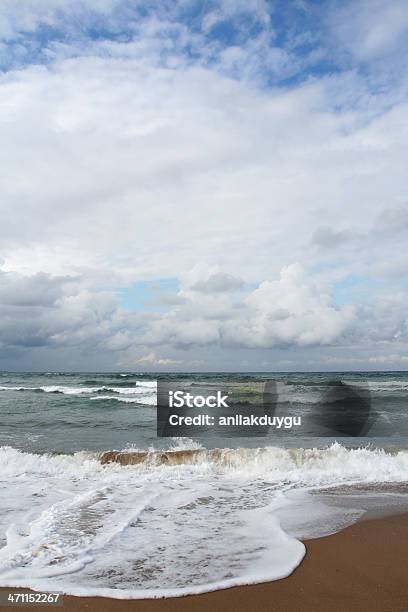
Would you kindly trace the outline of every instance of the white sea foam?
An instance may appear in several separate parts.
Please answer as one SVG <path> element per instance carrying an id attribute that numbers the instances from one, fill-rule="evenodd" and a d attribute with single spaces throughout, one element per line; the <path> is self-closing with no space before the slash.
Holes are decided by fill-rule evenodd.
<path id="1" fill-rule="evenodd" d="M 38 389 L 38 387 L 34 387 L 16 386 L 0 386 L 0 391 L 19 391 L 30 390 L 34 390 Z"/>
<path id="2" fill-rule="evenodd" d="M 121 396 L 121 397 L 109 395 L 102 395 L 90 397 L 90 400 L 114 400 L 123 403 L 131 403 L 149 405 L 156 405 L 157 400 L 156 399 L 156 395 L 153 396 L 144 394 L 136 397 L 125 397 Z"/>
<path id="3" fill-rule="evenodd" d="M 386 391 L 390 392 L 401 391 L 408 391 L 408 381 L 400 380 L 382 380 L 380 381 L 368 381 L 368 386 L 370 390 L 375 391 Z"/>
<path id="4" fill-rule="evenodd" d="M 137 381 L 136 385 L 138 386 L 151 388 L 152 389 L 157 389 L 157 381 Z"/>
<path id="5" fill-rule="evenodd" d="M 47 386 L 42 386 L 37 389 L 49 393 L 61 393 L 67 395 L 82 395 L 96 392 L 101 388 L 97 387 L 74 387 L 66 386 L 51 385 Z"/>
<path id="6" fill-rule="evenodd" d="M 50 456 L 23 453 L 7 446 L 0 449 L 4 494 L 0 499 L 0 537 L 4 537 L 4 546 L 0 550 L 0 585 L 59 590 L 78 595 L 107 595 L 118 598 L 143 598 L 196 593 L 233 585 L 277 579 L 287 575 L 300 563 L 304 553 L 304 546 L 297 538 L 314 535 L 313 525 L 319 524 L 318 536 L 339 529 L 359 516 L 363 510 L 358 507 L 342 512 L 329 507 L 310 493 L 313 489 L 341 484 L 406 482 L 408 478 L 408 452 L 401 451 L 394 454 L 368 449 L 347 450 L 337 443 L 326 449 L 299 450 L 278 448 L 256 449 L 225 449 L 220 453 L 202 452 L 195 461 L 187 460 L 180 465 L 159 464 L 149 461 L 125 468 L 117 464 L 100 465 L 97 455 L 89 453 Z M 197 444 L 176 440 L 175 449 L 197 448 Z"/>
<path id="7" fill-rule="evenodd" d="M 41 391 L 47 393 L 52 393 L 77 396 L 88 396 L 92 394 L 103 392 L 109 392 L 121 395 L 142 395 L 155 394 L 157 387 L 156 381 L 138 381 L 132 386 L 127 387 L 107 386 L 106 385 L 100 386 L 88 387 L 86 386 L 76 387 L 64 385 L 49 385 L 37 387 L 7 386 L 0 386 L 0 391 Z"/>

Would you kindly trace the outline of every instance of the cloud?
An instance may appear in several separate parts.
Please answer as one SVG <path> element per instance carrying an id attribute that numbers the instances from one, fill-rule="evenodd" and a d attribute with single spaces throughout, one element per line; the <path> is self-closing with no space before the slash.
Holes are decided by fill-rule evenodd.
<path id="1" fill-rule="evenodd" d="M 25 277 L 17 274 L 0 272 L 0 305 L 8 307 L 24 307 L 28 308 L 51 307 L 55 305 L 57 299 L 61 297 L 63 284 L 75 282 L 75 278 L 65 277 L 56 277 L 52 278 L 48 275 L 40 272 L 29 277 Z"/>
<path id="2" fill-rule="evenodd" d="M 113 11 L 120 6 L 125 6 L 126 3 L 120 0 L 89 0 L 85 3 L 80 0 L 38 0 L 2 0 L 2 11 L 0 23 L 0 37 L 6 40 L 11 40 L 16 37 L 22 37 L 28 33 L 32 33 L 46 26 L 60 30 L 67 29 L 77 29 L 84 28 L 90 21 L 94 21 L 99 16 L 112 16 Z M 81 24 L 76 20 L 80 15 L 83 20 Z"/>
<path id="3" fill-rule="evenodd" d="M 404 291 L 400 291 L 394 294 L 390 293 L 377 297 L 376 303 L 370 303 L 362 306 L 360 315 L 361 319 L 359 328 L 357 333 L 367 342 L 367 338 L 372 342 L 380 343 L 399 342 L 403 343 L 408 341 L 407 293 Z"/>
<path id="4" fill-rule="evenodd" d="M 160 366 L 158 367 L 174 365 L 183 363 L 183 361 L 166 358 L 158 358 L 154 352 L 151 352 L 131 362 L 127 361 L 119 363 L 123 367 L 136 366 L 134 365 L 138 364 L 153 366 Z"/>
<path id="5" fill-rule="evenodd" d="M 342 43 L 359 59 L 367 61 L 375 60 L 390 53 L 399 53 L 405 45 L 406 35 L 408 28 L 408 16 L 405 0 L 393 0 L 385 3 L 380 0 L 357 0 L 353 2 L 341 3 L 339 8 L 334 11 L 331 16 L 333 28 Z"/>
<path id="6" fill-rule="evenodd" d="M 353 321 L 354 317 L 354 309 L 350 306 L 336 308 L 330 295 L 324 292 L 305 275 L 300 264 L 288 266 L 282 270 L 278 281 L 265 281 L 246 299 L 250 308 L 252 321 L 247 331 L 248 340 L 265 347 L 274 343 L 283 344 L 297 343 L 301 346 L 319 344 L 328 344 L 337 340 Z"/>
<path id="7" fill-rule="evenodd" d="M 307 244 L 318 226 L 349 227 L 360 233 L 366 226 L 368 218 L 399 202 L 405 185 L 405 144 L 400 135 L 408 114 L 403 104 L 364 125 L 344 114 L 331 113 L 324 81 L 285 90 L 263 92 L 203 68 L 164 69 L 152 67 L 147 58 L 142 60 L 122 59 L 78 58 L 60 61 L 51 68 L 33 67 L 3 75 L 0 87 L 0 102 L 2 106 L 1 177 L 2 203 L 1 256 L 6 260 L 5 269 L 26 273 L 47 272 L 55 275 L 76 274 L 86 269 L 89 275 L 121 276 L 123 283 L 176 276 L 199 261 L 228 269 L 233 276 L 259 281 L 296 258 L 311 267 L 321 256 L 311 253 Z M 17 180 L 24 170 L 24 180 Z"/>
<path id="8" fill-rule="evenodd" d="M 332 249 L 338 246 L 343 245 L 355 240 L 355 237 L 351 231 L 347 230 L 338 230 L 334 228 L 326 226 L 327 227 L 318 227 L 314 232 L 312 238 L 312 243 L 320 247 Z"/>
<path id="9" fill-rule="evenodd" d="M 269 348 L 277 346 L 306 346 L 330 344 L 339 340 L 343 332 L 349 328 L 354 319 L 354 309 L 348 305 L 340 308 L 335 307 L 329 295 L 316 286 L 298 264 L 288 266 L 281 271 L 279 280 L 262 282 L 257 289 L 246 294 L 244 298 L 221 293 L 216 290 L 208 295 L 201 291 L 197 292 L 195 284 L 191 287 L 182 285 L 180 292 L 185 299 L 184 304 L 176 307 L 149 323 L 142 339 L 142 343 L 169 345 L 184 347 L 210 345 L 217 345 L 226 347 Z"/>
<path id="10" fill-rule="evenodd" d="M 78 55 L 147 58 L 155 64 L 175 68 L 198 63 L 241 78 L 245 72 L 248 78 L 263 79 L 260 62 L 264 69 L 276 74 L 277 70 L 284 67 L 290 70 L 291 60 L 287 52 L 276 47 L 270 49 L 270 43 L 274 37 L 270 16 L 271 8 L 265 0 L 209 2 L 203 3 L 178 0 L 171 2 L 154 0 L 149 2 L 122 0 L 91 0 L 85 3 L 80 0 L 59 0 L 55 2 L 24 0 L 15 1 L 3 0 L 0 22 L 0 61 L 7 69 L 22 66 L 28 63 L 48 63 L 58 58 L 78 57 Z"/>
<path id="11" fill-rule="evenodd" d="M 82 287 L 73 277 L 53 277 L 44 273 L 26 277 L 18 274 L 10 273 L 0 273 L 0 341 L 4 346 L 26 348 L 44 346 L 86 346 L 98 344 L 106 335 L 109 329 L 110 341 L 114 341 L 116 329 L 115 324 L 117 301 L 112 294 L 105 292 L 92 293 Z"/>
<path id="12" fill-rule="evenodd" d="M 328 357 L 327 362 L 334 365 L 346 365 L 363 366 L 368 364 L 375 366 L 388 366 L 396 365 L 403 366 L 408 363 L 408 355 L 403 355 L 396 353 L 392 353 L 390 354 L 382 354 L 360 357 Z"/>
<path id="13" fill-rule="evenodd" d="M 182 277 L 185 285 L 187 285 L 190 291 L 195 291 L 203 293 L 225 293 L 237 291 L 243 288 L 244 282 L 242 279 L 226 273 L 218 272 L 204 274 L 204 278 L 198 278 L 198 280 L 194 280 L 194 277 L 200 276 L 201 271 L 196 268 L 188 275 L 184 274 Z"/>
<path id="14" fill-rule="evenodd" d="M 254 291 L 236 295 L 236 278 L 231 286 L 231 275 L 208 273 L 207 283 L 197 290 L 197 284 L 181 286 L 180 291 L 185 300 L 164 313 L 148 312 L 135 314 L 122 310 L 114 297 L 106 292 L 89 292 L 80 283 L 64 277 L 56 278 L 43 274 L 40 280 L 36 277 L 25 277 L 9 273 L 0 275 L 0 309 L 2 316 L 0 339 L 5 346 L 26 348 L 36 346 L 69 347 L 115 352 L 127 350 L 135 346 L 155 346 L 183 348 L 207 345 L 268 348 L 278 346 L 329 344 L 335 342 L 353 321 L 353 309 L 347 306 L 340 308 L 334 307 L 329 296 L 311 282 L 299 265 L 292 265 L 282 270 L 279 280 L 262 282 Z M 219 278 L 227 278 L 230 282 L 230 291 L 220 291 Z M 198 273 L 194 270 L 184 278 L 191 278 Z M 9 288 L 14 286 L 17 290 L 13 294 Z M 140 363 L 147 358 L 142 355 Z"/>
<path id="15" fill-rule="evenodd" d="M 114 360 L 135 351 L 134 360 L 153 354 L 178 361 L 177 352 L 188 350 L 196 362 L 209 346 L 228 364 L 239 351 L 302 351 L 302 347 L 338 347 L 348 341 L 355 351 L 375 343 L 405 341 L 404 253 L 407 223 L 406 172 L 408 117 L 405 30 L 402 2 L 323 3 L 318 17 L 311 3 L 217 2 L 128 2 L 122 0 L 58 1 L 3 1 L 0 28 L 4 70 L 0 76 L 0 163 L 1 167 L 0 288 L 0 341 L 7 350 L 80 351 Z M 178 278 L 180 290 L 152 292 L 156 302 L 134 312 L 122 310 L 118 296 L 138 283 Z M 330 293 L 334 282 L 363 278 L 359 296 L 346 288 L 339 303 Z"/>
<path id="16" fill-rule="evenodd" d="M 228 359 L 228 370 L 235 364 L 245 368 L 271 363 L 271 357 L 265 359 L 265 350 L 280 356 L 273 362 L 285 368 L 303 361 L 306 367 L 313 363 L 322 365 L 322 352 L 327 351 L 327 365 L 360 363 L 386 365 L 393 362 L 403 364 L 405 359 L 395 359 L 397 344 L 401 355 L 408 344 L 407 296 L 403 293 L 357 307 L 350 305 L 336 306 L 328 288 L 308 275 L 298 263 L 282 268 L 279 278 L 262 282 L 254 289 L 242 288 L 238 291 L 220 292 L 197 291 L 192 281 L 198 277 L 210 279 L 216 276 L 211 268 L 196 267 L 180 279 L 179 295 L 184 299 L 172 304 L 164 311 L 128 311 L 121 308 L 117 298 L 107 291 L 87 291 L 81 279 L 46 275 L 26 277 L 13 273 L 0 273 L 0 357 L 37 366 L 39 357 L 48 369 L 57 363 L 63 368 L 69 364 L 72 369 L 89 368 L 89 362 L 130 369 L 139 367 L 179 369 L 189 367 L 222 369 Z M 381 346 L 385 359 L 373 361 Z M 309 352 L 319 347 L 319 354 Z M 286 356 L 280 352 L 291 350 Z"/>
<path id="17" fill-rule="evenodd" d="M 394 238 L 400 234 L 408 231 L 408 203 L 404 206 L 393 207 L 383 211 L 376 220 L 374 229 L 379 235 L 383 235 L 389 234 Z"/>

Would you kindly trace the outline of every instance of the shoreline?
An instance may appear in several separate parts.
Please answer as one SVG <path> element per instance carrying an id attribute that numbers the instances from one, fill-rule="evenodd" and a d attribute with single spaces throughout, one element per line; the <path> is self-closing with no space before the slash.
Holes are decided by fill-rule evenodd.
<path id="1" fill-rule="evenodd" d="M 379 518 L 363 520 L 333 535 L 305 541 L 307 551 L 303 561 L 288 578 L 260 584 L 235 587 L 203 594 L 164 599 L 127 600 L 93 597 L 64 596 L 63 610 L 78 612 L 84 610 L 95 612 L 102 609 L 106 612 L 129 612 L 136 609 L 140 612 L 207 612 L 211 610 L 230 612 L 250 610 L 256 612 L 275 610 L 279 612 L 363 612 L 406 612 L 408 608 L 408 585 L 406 564 L 408 535 L 408 513 Z M 1 592 L 28 592 L 28 589 L 2 587 Z"/>

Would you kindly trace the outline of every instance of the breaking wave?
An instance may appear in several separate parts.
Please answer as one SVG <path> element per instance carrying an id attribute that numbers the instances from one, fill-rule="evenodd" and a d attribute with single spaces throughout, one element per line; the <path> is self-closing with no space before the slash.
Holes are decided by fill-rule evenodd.
<path id="1" fill-rule="evenodd" d="M 118 598 L 148 598 L 191 594 L 237 585 L 279 579 L 290 574 L 303 558 L 305 547 L 298 539 L 331 533 L 357 520 L 364 512 L 361 507 L 342 508 L 325 505 L 312 491 L 343 485 L 406 483 L 408 479 L 408 452 L 402 450 L 394 453 L 366 448 L 349 450 L 336 443 L 324 449 L 247 448 L 207 450 L 187 440 L 181 440 L 168 450 L 144 450 L 110 451 L 112 455 L 82 452 L 71 455 L 45 455 L 25 453 L 9 447 L 0 448 L 1 475 L 9 493 L 0 499 L 0 536 L 5 540 L 0 552 L 0 586 L 58 590 L 77 595 L 103 595 Z M 123 456 L 134 460 L 122 461 Z"/>
<path id="2" fill-rule="evenodd" d="M 17 386 L 0 386 L 0 391 L 29 391 L 60 394 L 79 396 L 83 395 L 86 396 L 92 394 L 109 392 L 121 395 L 137 395 L 142 394 L 155 393 L 157 388 L 157 383 L 153 381 L 142 381 L 137 383 L 133 386 L 87 386 L 75 387 L 64 385 L 49 385 L 37 387 Z"/>

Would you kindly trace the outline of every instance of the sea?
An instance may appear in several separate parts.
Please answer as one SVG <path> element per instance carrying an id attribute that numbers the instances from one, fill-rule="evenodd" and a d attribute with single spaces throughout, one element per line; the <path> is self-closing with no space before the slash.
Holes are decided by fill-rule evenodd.
<path id="1" fill-rule="evenodd" d="M 328 381 L 338 380 L 368 390 L 375 422 L 365 438 L 334 436 L 296 438 L 286 431 L 271 431 L 259 437 L 213 436 L 186 438 L 158 438 L 156 430 L 157 375 L 140 372 L 82 373 L 4 373 L 0 373 L 0 586 L 21 587 L 80 595 L 135 599 L 186 595 L 287 577 L 302 561 L 306 551 L 302 540 L 330 535 L 362 519 L 408 511 L 408 372 L 162 374 L 168 380 L 193 385 L 216 380 L 224 383 L 277 381 L 286 385 L 285 404 L 296 414 L 308 414 Z M 144 460 L 136 465 L 101 464 L 102 451 L 147 451 Z M 162 461 L 163 451 L 197 449 L 204 452 L 188 454 L 178 463 Z"/>

